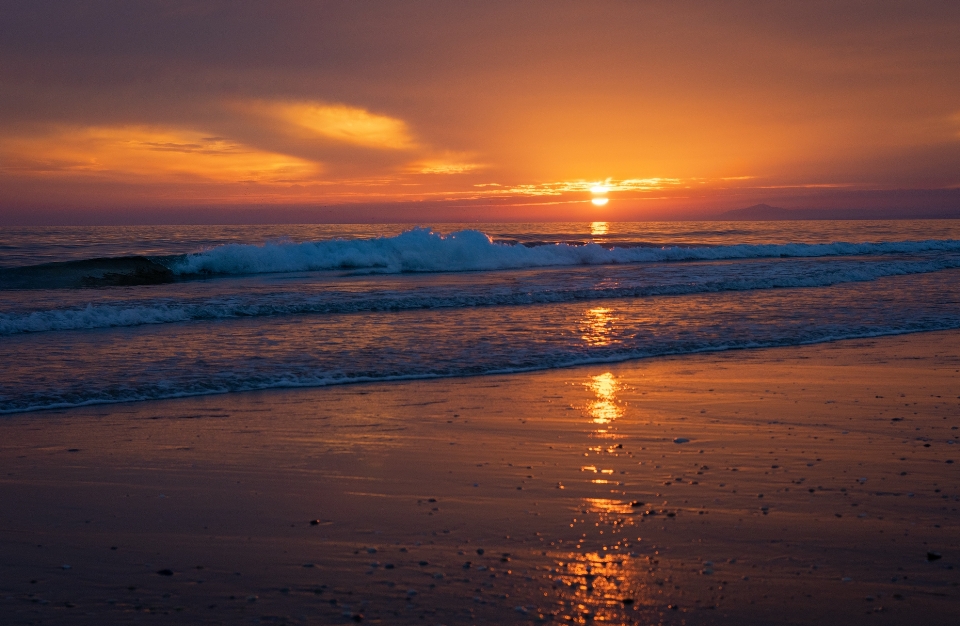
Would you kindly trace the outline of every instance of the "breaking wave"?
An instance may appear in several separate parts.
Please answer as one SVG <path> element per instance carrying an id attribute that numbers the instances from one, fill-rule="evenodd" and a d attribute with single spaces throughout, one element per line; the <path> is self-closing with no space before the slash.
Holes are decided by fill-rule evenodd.
<path id="1" fill-rule="evenodd" d="M 655 246 L 641 243 L 607 248 L 598 244 L 497 242 L 481 231 L 466 230 L 444 235 L 425 228 L 416 228 L 395 236 L 366 239 L 338 239 L 304 242 L 277 241 L 260 244 L 226 244 L 189 254 L 158 257 L 131 256 L 67 261 L 0 269 L 0 289 L 67 289 L 154 285 L 201 277 L 319 271 L 351 271 L 357 273 L 382 274 L 484 271 L 550 267 L 758 259 L 769 258 L 799 258 L 960 252 L 960 240 L 760 244 L 744 244 L 705 246 Z"/>
<path id="2" fill-rule="evenodd" d="M 203 274 L 247 274 L 351 269 L 382 273 L 479 271 L 559 266 L 621 264 L 655 262 L 783 257 L 811 257 L 960 251 L 960 240 L 940 240 L 862 243 L 839 242 L 822 244 L 791 243 L 787 244 L 743 244 L 707 247 L 622 247 L 606 248 L 597 244 L 574 245 L 563 243 L 534 246 L 496 242 L 483 232 L 468 230 L 442 235 L 425 228 L 417 228 L 393 237 L 350 240 L 339 239 L 304 243 L 273 242 L 260 245 L 229 244 L 187 255 L 170 263 L 169 268 L 179 276 Z"/>

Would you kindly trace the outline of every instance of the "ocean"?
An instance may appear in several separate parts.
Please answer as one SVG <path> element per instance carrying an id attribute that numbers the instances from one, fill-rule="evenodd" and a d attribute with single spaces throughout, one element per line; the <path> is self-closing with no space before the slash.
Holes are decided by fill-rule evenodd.
<path id="1" fill-rule="evenodd" d="M 408 225 L 333 225 L 88 227 L 18 228 L 0 230 L 0 414 L 253 390 L 517 372 L 699 352 L 807 344 L 842 339 L 960 328 L 960 220 L 899 221 L 449 224 L 413 228 Z"/>

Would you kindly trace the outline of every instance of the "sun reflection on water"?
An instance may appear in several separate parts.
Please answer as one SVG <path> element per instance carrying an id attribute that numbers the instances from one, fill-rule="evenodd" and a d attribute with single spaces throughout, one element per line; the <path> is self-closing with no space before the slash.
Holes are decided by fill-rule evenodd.
<path id="1" fill-rule="evenodd" d="M 598 236 L 607 235 L 609 231 L 609 227 L 607 222 L 592 222 L 590 226 L 590 232 L 591 236 Z"/>
<path id="2" fill-rule="evenodd" d="M 601 347 L 609 345 L 613 342 L 612 337 L 614 331 L 613 324 L 618 318 L 612 315 L 611 309 L 603 307 L 594 307 L 586 311 L 583 318 L 580 323 L 581 339 L 592 347 Z"/>

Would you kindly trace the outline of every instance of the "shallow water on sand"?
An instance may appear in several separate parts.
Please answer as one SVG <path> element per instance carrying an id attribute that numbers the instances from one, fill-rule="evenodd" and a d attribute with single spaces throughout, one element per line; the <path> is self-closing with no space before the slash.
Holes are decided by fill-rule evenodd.
<path id="1" fill-rule="evenodd" d="M 948 221 L 617 224 L 527 224 L 466 226 L 445 224 L 434 232 L 397 226 L 178 227 L 10 230 L 0 241 L 0 413 L 287 387 L 527 371 L 672 354 L 806 343 L 960 327 L 960 222 Z"/>

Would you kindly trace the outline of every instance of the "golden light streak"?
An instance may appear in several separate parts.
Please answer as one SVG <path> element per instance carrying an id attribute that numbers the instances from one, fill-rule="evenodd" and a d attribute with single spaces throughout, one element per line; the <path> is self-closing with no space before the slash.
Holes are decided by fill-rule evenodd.
<path id="1" fill-rule="evenodd" d="M 591 199 L 591 203 L 596 206 L 600 207 L 601 206 L 605 206 L 609 201 L 609 199 L 605 197 L 596 197 Z"/>
<path id="2" fill-rule="evenodd" d="M 573 193 L 593 192 L 594 189 L 603 187 L 607 192 L 652 191 L 681 187 L 691 182 L 686 180 L 677 178 L 634 178 L 636 179 L 609 180 L 602 184 L 595 182 L 580 180 L 533 184 L 505 185 L 492 182 L 479 184 L 475 184 L 474 187 L 483 189 L 482 194 L 487 195 L 556 196 Z"/>

